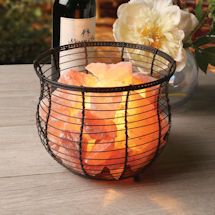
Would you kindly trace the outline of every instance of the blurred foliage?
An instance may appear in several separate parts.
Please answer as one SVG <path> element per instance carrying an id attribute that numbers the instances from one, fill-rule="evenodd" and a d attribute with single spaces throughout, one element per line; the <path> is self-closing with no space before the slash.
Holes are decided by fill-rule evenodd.
<path id="1" fill-rule="evenodd" d="M 209 17 L 213 19 L 214 23 L 215 21 L 215 0 L 208 0 L 209 4 L 209 8 L 210 14 L 209 12 Z"/>
<path id="2" fill-rule="evenodd" d="M 211 22 L 210 30 L 208 33 L 193 41 L 190 41 L 190 45 L 195 51 L 195 56 L 198 64 L 202 71 L 206 73 L 208 71 L 208 67 L 211 66 L 215 66 L 215 15 L 215 0 L 208 0 L 208 5 L 207 9 L 203 12 L 203 0 L 199 0 L 197 5 L 195 9 L 195 12 L 199 21 L 199 25 L 196 28 L 193 33 L 199 29 L 204 23 L 205 19 L 209 17 L 212 21 Z"/>
<path id="3" fill-rule="evenodd" d="M 215 65 L 215 0 L 196 0 L 192 12 L 194 12 L 199 22 L 199 23 L 193 31 L 187 40 L 184 44 L 186 48 L 190 47 L 193 52 L 194 52 L 196 60 L 200 69 L 204 72 L 206 73 L 208 70 L 208 68 L 213 68 Z M 187 5 L 188 7 L 187 1 L 183 1 L 184 5 L 184 9 Z"/>
<path id="4" fill-rule="evenodd" d="M 44 0 L 36 1 L 24 0 L 20 1 L 14 0 L 0 0 L 0 64 L 27 63 L 32 63 L 36 56 L 43 51 L 50 47 L 51 41 L 51 1 Z"/>

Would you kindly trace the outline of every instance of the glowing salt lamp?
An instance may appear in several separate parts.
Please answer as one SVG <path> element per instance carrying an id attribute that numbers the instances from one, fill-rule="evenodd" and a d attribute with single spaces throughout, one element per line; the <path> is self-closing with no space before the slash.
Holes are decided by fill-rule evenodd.
<path id="1" fill-rule="evenodd" d="M 125 163 L 130 166 L 132 171 L 136 171 L 150 162 L 158 148 L 159 138 L 159 128 L 161 128 L 160 147 L 166 143 L 164 138 L 169 128 L 169 124 L 163 113 L 158 113 L 157 107 L 158 90 L 159 86 L 156 86 L 130 92 L 126 114 L 125 107 L 127 92 L 111 93 L 85 93 L 85 104 L 84 119 L 82 119 L 83 113 L 82 94 L 79 92 L 73 92 L 60 89 L 56 89 L 51 96 L 51 110 L 48 125 L 48 133 L 49 145 L 54 155 L 61 160 L 63 164 L 71 168 L 80 173 L 83 173 L 82 166 L 87 174 L 91 176 L 95 176 L 101 173 L 104 168 L 108 168 L 112 177 L 119 180 L 125 168 Z M 95 63 L 89 64 L 86 68 L 90 73 L 79 72 L 73 70 L 62 73 L 59 82 L 65 84 L 78 86 L 95 87 L 112 87 L 123 86 L 133 84 L 142 84 L 157 80 L 156 79 L 137 73 L 132 74 L 132 65 L 128 62 L 122 62 L 117 64 L 109 64 Z M 42 120 L 46 121 L 49 103 L 49 99 L 45 98 L 41 101 L 40 113 Z M 126 152 L 126 128 L 127 126 L 128 144 L 128 151 Z M 82 141 L 80 135 L 82 120 L 84 122 L 83 126 Z M 159 125 L 158 114 L 160 118 L 160 127 Z M 125 116 L 128 124 L 125 125 Z M 128 154 L 127 163 L 125 159 Z"/>

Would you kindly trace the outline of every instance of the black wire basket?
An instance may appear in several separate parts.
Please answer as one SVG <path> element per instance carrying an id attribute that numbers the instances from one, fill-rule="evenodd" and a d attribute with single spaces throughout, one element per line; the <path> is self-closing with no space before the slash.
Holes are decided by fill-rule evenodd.
<path id="1" fill-rule="evenodd" d="M 168 95 L 168 83 L 176 68 L 176 63 L 170 56 L 156 49 L 142 45 L 119 42 L 81 42 L 63 46 L 49 50 L 38 57 L 34 64 L 35 70 L 40 80 L 41 90 L 37 108 L 36 119 L 39 135 L 43 144 L 52 157 L 73 172 L 91 178 L 107 180 L 116 180 L 139 175 L 160 153 L 166 144 L 170 128 L 171 116 Z M 102 70 L 101 66 L 121 62 L 132 63 L 132 75 L 123 74 L 123 66 L 111 74 Z M 96 68 L 98 77 L 85 67 L 93 62 L 105 63 Z M 52 57 L 53 62 L 50 66 L 50 57 Z M 97 78 L 104 75 L 103 79 Z"/>

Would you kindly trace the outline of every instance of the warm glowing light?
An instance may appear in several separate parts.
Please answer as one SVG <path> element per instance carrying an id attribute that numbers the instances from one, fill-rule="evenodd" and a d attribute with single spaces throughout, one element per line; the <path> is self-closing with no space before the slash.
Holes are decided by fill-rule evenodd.
<path id="1" fill-rule="evenodd" d="M 54 155 L 59 159 L 67 166 L 82 174 L 82 166 L 86 173 L 93 176 L 100 174 L 104 169 L 108 169 L 113 178 L 119 179 L 124 171 L 125 165 L 129 165 L 131 171 L 136 171 L 144 166 L 151 161 L 158 147 L 159 131 L 161 126 L 161 146 L 166 143 L 164 137 L 170 127 L 162 112 L 158 115 L 161 120 L 161 124 L 159 128 L 157 106 L 158 90 L 159 86 L 155 86 L 130 92 L 130 94 L 127 101 L 127 92 L 111 93 L 86 93 L 84 113 L 83 112 L 82 96 L 80 92 L 75 92 L 59 89 L 55 90 L 52 94 L 51 100 L 52 102 L 51 111 L 48 123 L 48 133 L 49 145 Z M 129 62 L 120 62 L 122 63 L 108 65 L 99 63 L 95 63 L 91 64 L 86 67 L 90 73 L 86 73 L 72 70 L 62 74 L 59 80 L 61 83 L 79 86 L 95 87 L 96 86 L 121 86 L 147 83 L 155 80 L 154 78 L 137 73 L 132 74 L 132 64 Z M 42 102 L 40 110 L 41 118 L 46 122 L 47 109 L 49 102 L 45 97 Z M 108 198 L 112 198 L 113 191 L 111 191 Z M 79 135 L 82 128 L 82 136 Z M 128 148 L 126 149 L 126 138 Z"/>

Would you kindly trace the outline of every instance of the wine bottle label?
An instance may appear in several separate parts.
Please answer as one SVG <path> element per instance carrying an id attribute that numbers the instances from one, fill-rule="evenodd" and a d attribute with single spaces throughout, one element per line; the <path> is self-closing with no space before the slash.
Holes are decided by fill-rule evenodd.
<path id="1" fill-rule="evenodd" d="M 95 17 L 91 18 L 81 19 L 76 19 L 61 17 L 60 32 L 60 45 L 64 45 L 83 41 L 91 41 L 95 39 Z M 77 48 L 79 49 L 64 51 L 60 53 L 60 65 L 61 71 L 67 71 L 67 70 L 72 68 L 76 69 L 86 65 L 86 57 L 83 48 Z"/>
<path id="2" fill-rule="evenodd" d="M 60 45 L 64 45 L 77 42 L 84 41 L 91 41 L 95 39 L 95 17 L 86 19 L 76 19 L 61 17 L 61 21 L 60 38 Z"/>

